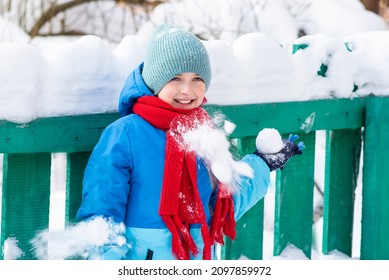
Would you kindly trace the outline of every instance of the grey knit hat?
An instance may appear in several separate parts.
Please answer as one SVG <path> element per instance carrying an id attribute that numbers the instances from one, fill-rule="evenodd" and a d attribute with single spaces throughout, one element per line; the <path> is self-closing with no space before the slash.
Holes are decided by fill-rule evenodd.
<path id="1" fill-rule="evenodd" d="M 146 84 L 156 96 L 164 86 L 173 78 L 179 74 L 187 72 L 193 72 L 199 75 L 205 82 L 207 90 L 211 79 L 211 68 L 208 54 L 205 47 L 197 37 L 192 33 L 180 27 L 165 23 L 159 26 L 154 32 L 151 37 L 145 54 L 144 65 L 142 73 L 143 78 Z"/>

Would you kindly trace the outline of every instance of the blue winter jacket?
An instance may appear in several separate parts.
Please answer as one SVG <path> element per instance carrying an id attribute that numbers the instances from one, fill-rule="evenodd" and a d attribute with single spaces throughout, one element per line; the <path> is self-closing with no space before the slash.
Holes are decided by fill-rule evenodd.
<path id="1" fill-rule="evenodd" d="M 127 246 L 106 246 L 100 249 L 101 259 L 146 259 L 148 253 L 154 259 L 175 259 L 171 249 L 171 234 L 158 214 L 164 166 L 165 152 L 165 132 L 153 126 L 131 110 L 138 97 L 152 95 L 142 78 L 141 73 L 143 64 L 133 71 L 128 78 L 120 95 L 119 110 L 122 117 L 108 126 L 103 132 L 91 155 L 84 174 L 82 202 L 77 215 L 79 221 L 96 216 L 110 217 L 117 223 L 124 222 L 126 228 L 125 235 L 127 242 Z M 240 191 L 234 194 L 234 203 L 236 221 L 257 202 L 265 196 L 269 184 L 270 170 L 262 159 L 255 155 L 245 155 L 242 160 L 250 165 L 254 174 L 253 178 L 241 178 L 241 184 Z M 211 219 L 209 207 L 214 205 L 214 193 L 208 169 L 204 162 L 198 158 L 197 171 L 197 181 L 200 193 L 208 223 Z M 203 244 L 199 227 L 194 226 L 190 231 L 200 251 L 197 256 L 192 256 L 193 259 L 201 259 Z"/>

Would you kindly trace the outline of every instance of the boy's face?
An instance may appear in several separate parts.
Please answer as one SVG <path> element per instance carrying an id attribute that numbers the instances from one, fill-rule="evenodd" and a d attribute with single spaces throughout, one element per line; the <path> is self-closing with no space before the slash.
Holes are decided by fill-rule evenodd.
<path id="1" fill-rule="evenodd" d="M 190 72 L 186 72 L 178 75 L 168 82 L 161 90 L 158 95 L 158 97 L 165 102 L 176 108 L 185 109 L 192 109 L 198 107 L 203 103 L 206 87 L 204 80 L 198 75 L 194 73 Z"/>

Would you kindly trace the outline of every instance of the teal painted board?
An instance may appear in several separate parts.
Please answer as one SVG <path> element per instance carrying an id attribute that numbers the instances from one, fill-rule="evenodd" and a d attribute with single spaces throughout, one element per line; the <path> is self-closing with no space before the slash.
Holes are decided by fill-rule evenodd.
<path id="1" fill-rule="evenodd" d="M 292 245 L 303 251 L 308 258 L 311 258 L 312 238 L 313 210 L 314 171 L 315 147 L 315 131 L 308 134 L 299 134 L 300 138 L 296 141 L 303 141 L 306 147 L 301 155 L 297 155 L 290 159 L 284 168 L 276 173 L 276 183 L 275 213 L 274 232 L 274 255 L 278 257 L 288 245 Z"/>
<path id="2" fill-rule="evenodd" d="M 254 260 L 263 260 L 263 230 L 264 208 L 264 200 L 262 199 L 240 218 L 237 223 L 236 229 L 237 233 L 236 237 L 233 241 L 228 238 L 225 238 L 225 244 L 222 248 L 222 259 L 227 260 L 249 259 Z"/>
<path id="3" fill-rule="evenodd" d="M 38 231 L 47 229 L 49 225 L 50 185 L 51 154 L 47 153 L 36 153 L 32 154 L 5 154 L 3 161 L 2 223 L 1 230 L 1 245 L 8 237 L 15 237 L 18 241 L 18 245 L 24 254 L 22 259 L 33 259 L 30 241 Z"/>
<path id="4" fill-rule="evenodd" d="M 236 129 L 230 137 L 237 138 L 254 136 L 261 129 L 265 127 L 276 127 L 280 132 L 316 130 L 358 128 L 364 123 L 363 114 L 366 102 L 365 98 L 349 99 L 314 100 L 310 101 L 255 104 L 235 105 L 206 105 L 205 109 L 212 114 L 216 113 L 226 115 L 226 117 L 237 125 Z M 0 153 L 66 152 L 91 151 L 106 126 L 120 117 L 117 113 L 105 113 L 103 114 L 81 115 L 52 117 L 37 119 L 25 124 L 21 124 L 0 120 Z M 309 123 L 312 119 L 315 122 Z"/>
<path id="5" fill-rule="evenodd" d="M 261 260 L 263 256 L 263 233 L 264 211 L 264 200 L 262 199 L 247 212 L 237 221 L 236 232 L 237 232 L 235 240 L 232 241 L 228 238 L 225 239 L 225 245 L 222 249 L 222 259 L 232 259 L 247 258 L 257 260 Z M 238 152 L 241 156 L 255 151 L 255 142 L 256 136 L 239 139 L 237 141 L 237 146 Z"/>
<path id="6" fill-rule="evenodd" d="M 357 183 L 361 150 L 361 132 L 358 128 L 357 130 L 342 130 L 328 131 L 326 141 L 326 163 L 324 196 L 323 219 L 323 239 L 322 250 L 325 255 L 332 251 L 336 250 L 352 257 L 352 242 L 354 218 L 354 213 L 355 191 Z"/>
<path id="7" fill-rule="evenodd" d="M 84 173 L 85 168 L 90 156 L 91 152 L 80 152 L 76 153 L 71 153 L 67 154 L 66 177 L 66 193 L 65 220 L 66 224 L 70 224 L 76 222 L 75 218 L 82 199 L 82 184 Z"/>
<path id="8" fill-rule="evenodd" d="M 353 99 L 337 99 L 317 100 L 289 102 L 254 104 L 234 105 L 226 105 L 222 106 L 214 105 L 208 105 L 205 107 L 210 114 L 223 114 L 231 121 L 236 124 L 236 128 L 230 137 L 237 138 L 256 135 L 262 128 L 271 127 L 278 129 L 281 133 L 298 132 L 303 132 L 308 133 L 309 131 L 335 129 L 356 129 L 361 127 L 364 122 L 364 113 L 366 98 L 355 98 Z"/>
<path id="9" fill-rule="evenodd" d="M 389 196 L 389 147 L 388 143 L 389 135 L 389 98 L 375 97 L 370 97 L 367 103 L 366 112 L 365 139 L 363 165 L 362 218 L 361 253 L 360 258 L 364 260 L 376 259 L 377 260 L 389 260 L 389 244 L 388 240 L 389 234 L 389 204 L 388 200 Z"/>
<path id="10" fill-rule="evenodd" d="M 28 153 L 49 152 L 53 153 L 60 152 L 75 152 L 88 151 L 92 150 L 99 138 L 103 130 L 109 124 L 119 118 L 118 114 L 114 113 L 106 114 L 82 115 L 55 117 L 37 119 L 26 124 L 20 124 L 4 121 L 0 121 L 0 153 Z"/>

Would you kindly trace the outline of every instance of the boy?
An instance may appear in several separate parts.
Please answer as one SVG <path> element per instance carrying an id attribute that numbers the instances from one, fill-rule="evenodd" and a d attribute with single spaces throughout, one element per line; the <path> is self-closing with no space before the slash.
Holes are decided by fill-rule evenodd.
<path id="1" fill-rule="evenodd" d="M 282 152 L 283 162 L 274 163 L 259 153 L 247 155 L 240 162 L 250 168 L 250 174 L 235 172 L 234 178 L 226 181 L 220 180 L 207 160 L 203 158 L 185 142 L 185 134 L 204 125 L 213 130 L 212 122 L 206 111 L 201 108 L 211 80 L 211 68 L 207 51 L 199 39 L 191 33 L 179 27 L 164 23 L 156 29 L 150 40 L 144 62 L 129 75 L 120 97 L 119 112 L 123 117 L 107 127 L 103 133 L 91 156 L 85 171 L 83 186 L 83 200 L 77 215 L 79 220 L 100 216 L 125 225 L 125 244 L 114 244 L 98 248 L 97 253 L 89 258 L 109 259 L 215 259 L 214 242 L 223 244 L 223 235 L 235 238 L 235 221 L 240 217 L 266 194 L 269 182 L 270 172 L 282 166 L 293 155 L 301 152 L 293 143 L 289 142 L 295 149 Z"/>

